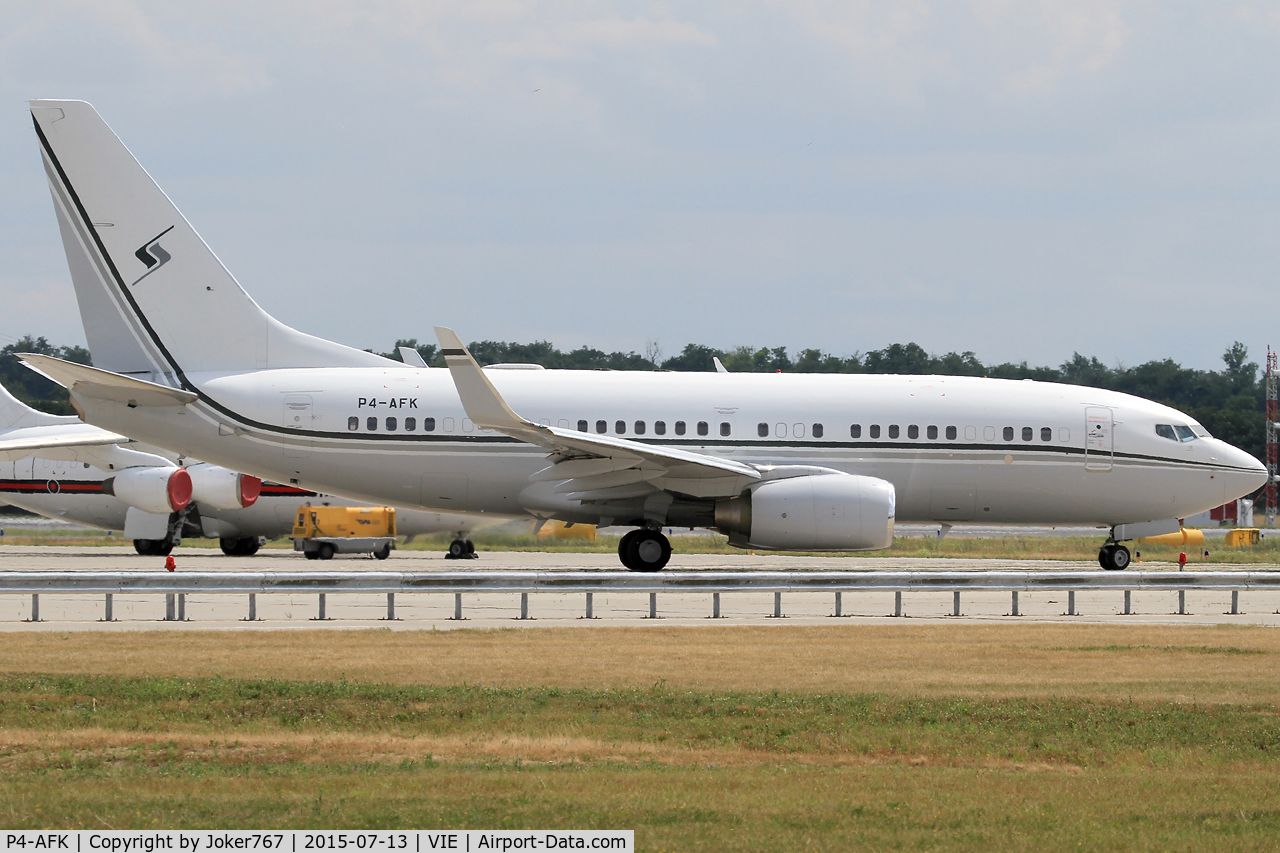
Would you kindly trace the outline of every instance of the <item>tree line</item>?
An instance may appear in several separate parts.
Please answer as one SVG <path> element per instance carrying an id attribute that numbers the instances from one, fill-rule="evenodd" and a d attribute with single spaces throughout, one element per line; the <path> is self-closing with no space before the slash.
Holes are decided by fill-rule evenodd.
<path id="1" fill-rule="evenodd" d="M 803 349 L 793 358 L 785 347 L 720 349 L 689 343 L 676 355 L 664 359 L 652 345 L 645 354 L 580 347 L 566 352 L 545 341 L 526 343 L 479 341 L 468 345 L 480 364 L 509 363 L 535 363 L 553 369 L 713 371 L 716 357 L 732 372 L 778 372 L 930 374 L 1020 379 L 1077 384 L 1124 392 L 1170 405 L 1191 415 L 1211 433 L 1263 459 L 1265 455 L 1264 407 L 1265 385 L 1257 363 L 1249 360 L 1246 346 L 1236 341 L 1223 353 L 1221 370 L 1201 370 L 1184 367 L 1169 357 L 1134 366 L 1111 366 L 1078 353 L 1057 367 L 1030 365 L 1027 361 L 986 365 L 971 351 L 934 355 L 915 343 L 893 344 L 878 350 L 841 357 L 815 349 Z M 40 353 L 90 365 L 90 352 L 81 346 L 58 347 L 42 337 L 28 337 L 0 348 L 0 382 L 15 396 L 33 406 L 57 414 L 73 413 L 65 389 L 24 367 L 13 355 L 20 352 Z M 436 345 L 398 339 L 392 351 L 381 355 L 399 361 L 398 347 L 414 348 L 429 365 L 445 365 Z"/>

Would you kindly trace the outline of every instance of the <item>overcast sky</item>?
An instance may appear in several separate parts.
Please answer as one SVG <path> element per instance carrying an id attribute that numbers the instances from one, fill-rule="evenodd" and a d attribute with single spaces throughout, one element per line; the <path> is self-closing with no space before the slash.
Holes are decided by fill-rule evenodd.
<path id="1" fill-rule="evenodd" d="M 84 341 L 25 99 L 78 98 L 91 101 L 253 297 L 290 326 L 359 347 L 387 349 L 397 337 L 433 340 L 432 325 L 451 325 L 464 337 L 642 350 L 653 339 L 671 356 L 685 344 L 817 347 L 842 355 L 913 340 L 933 352 L 973 350 L 984 360 L 1058 364 L 1076 351 L 1125 365 L 1168 356 L 1209 369 L 1235 338 L 1257 358 L 1280 341 L 1280 2 L 797 0 L 755 3 L 537 2 L 158 2 L 0 3 L 0 344 L 31 332 L 64 344 Z"/>

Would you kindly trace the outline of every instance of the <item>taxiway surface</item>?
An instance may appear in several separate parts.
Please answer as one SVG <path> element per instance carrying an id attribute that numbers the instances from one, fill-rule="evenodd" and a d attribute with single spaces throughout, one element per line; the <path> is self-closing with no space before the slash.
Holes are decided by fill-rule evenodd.
<path id="1" fill-rule="evenodd" d="M 310 593 L 258 594 L 256 604 L 258 621 L 248 623 L 246 595 L 208 594 L 185 596 L 185 622 L 165 621 L 165 597 L 157 594 L 114 595 L 114 622 L 105 622 L 102 595 L 40 595 L 40 622 L 31 623 L 31 596 L 0 595 L 0 630 L 11 631 L 353 628 L 432 629 L 592 625 L 823 624 L 893 620 L 893 592 L 844 593 L 842 618 L 835 620 L 833 594 L 805 592 L 783 594 L 783 618 L 773 618 L 773 593 L 734 592 L 721 596 L 721 619 L 712 620 L 711 594 L 662 593 L 658 597 L 658 619 L 650 619 L 647 593 L 595 593 L 593 603 L 594 619 L 586 620 L 583 593 L 540 593 L 529 596 L 529 619 L 521 620 L 519 594 L 464 594 L 464 620 L 454 620 L 454 599 L 449 594 L 399 593 L 395 600 L 396 621 L 386 621 L 387 600 L 383 594 L 332 594 L 326 597 L 326 621 L 318 621 L 318 596 Z M 1077 616 L 1067 616 L 1066 592 L 1021 592 L 1018 616 L 1011 616 L 1011 598 L 1008 592 L 964 592 L 960 617 L 953 617 L 951 592 L 912 591 L 903 595 L 904 618 L 956 621 L 991 620 L 1140 623 L 1280 625 L 1280 592 L 1252 591 L 1240 593 L 1241 614 L 1231 616 L 1229 590 L 1187 591 L 1185 615 L 1178 614 L 1177 591 L 1133 591 L 1131 615 L 1124 615 L 1121 592 L 1081 590 L 1076 593 Z M 618 567 L 612 554 L 490 552 L 473 561 L 448 561 L 434 552 L 400 551 L 382 563 L 362 556 L 316 563 L 290 551 L 267 549 L 250 558 L 231 558 L 211 549 L 179 548 L 174 553 L 177 571 L 230 571 L 379 570 L 423 572 L 468 570 L 613 571 Z M 676 555 L 669 568 L 683 571 L 824 570 L 861 571 L 1098 570 L 1094 563 L 1058 561 L 874 557 L 807 557 L 743 554 L 725 555 Z M 0 546 L 0 571 L 156 571 L 164 568 L 164 558 L 141 557 L 121 547 Z M 1220 570 L 1259 569 L 1265 567 L 1214 564 Z M 1147 568 L 1170 568 L 1167 564 L 1147 563 Z"/>

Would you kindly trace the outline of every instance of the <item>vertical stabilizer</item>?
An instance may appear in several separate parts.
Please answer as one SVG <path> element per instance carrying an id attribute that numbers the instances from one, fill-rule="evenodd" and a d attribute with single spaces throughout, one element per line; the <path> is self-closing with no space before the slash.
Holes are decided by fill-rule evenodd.
<path id="1" fill-rule="evenodd" d="M 39 100 L 30 102 L 75 289 L 95 365 L 116 373 L 149 373 L 168 385 L 180 383 L 185 373 L 234 372 L 272 368 L 386 365 L 381 357 L 301 333 L 275 320 L 253 301 L 88 102 Z"/>

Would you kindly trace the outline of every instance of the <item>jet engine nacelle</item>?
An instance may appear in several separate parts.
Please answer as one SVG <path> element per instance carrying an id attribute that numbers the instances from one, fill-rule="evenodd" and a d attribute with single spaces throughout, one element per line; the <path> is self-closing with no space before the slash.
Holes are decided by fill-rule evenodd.
<path id="1" fill-rule="evenodd" d="M 767 481 L 745 492 L 738 498 L 716 502 L 716 526 L 730 535 L 730 543 L 742 547 L 778 550 L 876 550 L 891 547 L 893 534 L 896 498 L 894 485 L 882 479 L 856 475 L 828 474 Z"/>
<path id="2" fill-rule="evenodd" d="M 261 479 L 239 473 L 222 467 L 204 463 L 189 466 L 186 470 L 191 478 L 193 499 L 200 505 L 225 510 L 232 510 L 248 507 L 254 504 L 259 496 L 261 488 Z"/>
<path id="3" fill-rule="evenodd" d="M 165 514 L 182 510 L 190 503 L 192 496 L 192 479 L 185 469 L 177 467 L 139 467 L 126 469 L 103 481 L 103 492 L 114 496 L 126 504 L 148 513 Z"/>

